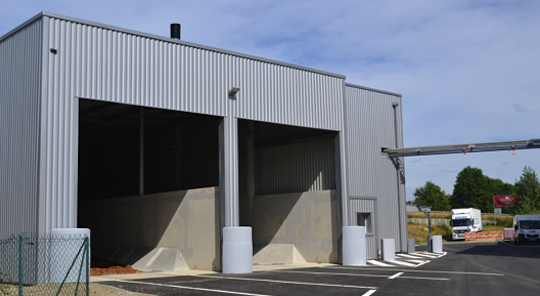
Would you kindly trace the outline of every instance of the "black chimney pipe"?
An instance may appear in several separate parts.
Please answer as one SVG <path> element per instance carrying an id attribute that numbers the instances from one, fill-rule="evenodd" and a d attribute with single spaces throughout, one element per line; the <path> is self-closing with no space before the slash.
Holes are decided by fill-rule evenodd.
<path id="1" fill-rule="evenodd" d="M 180 40 L 181 32 L 181 25 L 177 23 L 172 23 L 171 26 L 171 37 L 172 39 L 176 39 Z"/>

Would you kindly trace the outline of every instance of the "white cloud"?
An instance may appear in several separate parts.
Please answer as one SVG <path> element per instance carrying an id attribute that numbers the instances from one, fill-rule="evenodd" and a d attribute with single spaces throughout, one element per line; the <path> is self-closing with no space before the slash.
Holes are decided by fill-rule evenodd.
<path id="1" fill-rule="evenodd" d="M 189 41 L 346 75 L 348 82 L 403 94 L 405 146 L 415 146 L 535 138 L 540 138 L 537 128 L 540 115 L 540 55 L 540 17 L 540 2 L 532 0 L 526 1 L 422 1 L 418 0 L 402 1 L 266 1 L 233 0 L 197 1 L 118 1 L 114 0 L 74 1 L 3 0 L 0 12 L 0 36 L 43 10 L 168 37 L 170 22 L 182 23 L 182 39 Z M 469 165 L 481 168 L 488 176 L 512 183 L 526 164 L 540 171 L 540 158 L 537 151 L 519 151 L 515 156 L 505 152 L 414 158 L 406 159 L 407 195 L 411 199 L 413 190 L 430 179 L 451 194 L 457 172 Z"/>

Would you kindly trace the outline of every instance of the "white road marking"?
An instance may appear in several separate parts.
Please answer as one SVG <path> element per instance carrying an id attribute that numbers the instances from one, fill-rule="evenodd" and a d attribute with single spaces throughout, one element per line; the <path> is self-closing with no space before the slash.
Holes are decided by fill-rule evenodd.
<path id="1" fill-rule="evenodd" d="M 228 277 L 218 276 L 196 275 L 196 277 L 219 279 L 235 280 L 250 281 L 266 282 L 275 283 L 292 284 L 301 285 L 315 286 L 336 287 L 344 288 L 365 289 L 378 289 L 377 287 L 365 286 L 348 285 L 332 284 L 327 284 L 308 282 L 287 281 L 277 280 L 266 279 L 252 278 Z"/>
<path id="2" fill-rule="evenodd" d="M 147 285 L 166 287 L 173 288 L 184 289 L 202 291 L 211 292 L 222 293 L 238 295 L 253 296 L 271 296 L 273 295 L 261 294 L 255 294 L 251 293 L 237 292 L 222 290 L 212 289 L 200 288 L 184 286 L 176 285 L 172 285 L 162 284 L 147 282 L 134 281 L 114 280 L 118 282 L 131 283 Z"/>
<path id="3" fill-rule="evenodd" d="M 390 267 L 394 267 L 396 266 L 392 265 L 380 262 L 381 261 L 373 260 L 367 260 L 367 264 L 368 263 L 379 266 Z"/>
<path id="4" fill-rule="evenodd" d="M 398 276 L 403 274 L 408 271 L 399 272 L 390 277 L 387 276 L 389 275 L 371 274 L 365 274 L 347 273 L 325 272 L 320 272 L 298 271 L 294 271 L 272 270 L 271 272 L 288 273 L 315 274 L 327 275 L 342 276 L 365 277 L 370 277 L 385 278 L 392 279 Z M 400 278 L 414 279 L 431 280 L 450 280 L 447 278 L 421 277 L 401 276 Z M 360 269 L 355 269 L 358 270 L 362 270 Z"/>
<path id="5" fill-rule="evenodd" d="M 450 280 L 449 278 L 445 278 L 427 277 L 419 277 L 405 276 L 401 276 L 400 279 L 409 279 L 426 280 L 443 281 L 448 281 Z"/>
<path id="6" fill-rule="evenodd" d="M 369 290 L 369 291 L 361 295 L 364 296 L 369 296 L 375 293 L 377 291 L 375 290 Z"/>
<path id="7" fill-rule="evenodd" d="M 432 262 L 429 260 L 406 260 L 409 262 L 418 263 L 422 263 L 424 264 L 428 262 Z"/>
<path id="8" fill-rule="evenodd" d="M 398 257 L 402 257 L 414 259 L 420 259 L 423 257 L 414 256 L 407 254 L 397 254 L 394 256 Z"/>
<path id="9" fill-rule="evenodd" d="M 366 274 L 346 273 L 326 272 L 319 272 L 299 271 L 294 271 L 274 270 L 269 270 L 270 272 L 287 273 L 296 273 L 305 274 L 322 275 L 326 275 L 345 276 L 366 277 L 380 277 L 385 278 L 389 277 L 386 275 L 370 274 Z"/>
<path id="10" fill-rule="evenodd" d="M 387 278 L 390 279 L 394 279 L 402 275 L 403 274 L 405 273 L 403 272 L 399 272 Z"/>
<path id="11" fill-rule="evenodd" d="M 424 262 L 416 265 L 415 267 L 419 267 L 432 261 L 428 260 Z"/>
<path id="12" fill-rule="evenodd" d="M 404 269 L 390 268 L 367 267 L 362 267 L 363 270 L 372 270 L 383 271 L 390 270 L 407 272 L 418 273 L 429 273 L 452 274 L 473 275 L 488 276 L 505 276 L 505 274 L 499 273 L 472 272 L 449 271 L 431 270 Z M 358 268 L 343 266 L 335 266 L 334 269 L 347 269 L 358 270 Z M 321 267 L 319 268 L 323 268 L 325 267 Z"/>
<path id="13" fill-rule="evenodd" d="M 418 256 L 424 257 L 432 259 L 438 258 L 440 256 L 436 256 L 425 254 L 415 254 Z"/>
<path id="14" fill-rule="evenodd" d="M 385 262 L 389 262 L 393 264 L 407 266 L 411 267 L 415 267 L 417 265 L 415 264 L 410 263 L 406 262 L 393 260 L 385 260 Z"/>

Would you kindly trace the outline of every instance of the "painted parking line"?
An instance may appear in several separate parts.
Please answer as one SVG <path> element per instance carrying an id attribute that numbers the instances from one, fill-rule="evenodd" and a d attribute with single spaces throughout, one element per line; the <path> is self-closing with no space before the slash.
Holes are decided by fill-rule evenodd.
<path id="1" fill-rule="evenodd" d="M 236 280 L 245 281 L 265 282 L 274 283 L 290 284 L 301 285 L 313 286 L 334 287 L 342 288 L 365 289 L 370 289 L 374 290 L 378 289 L 377 287 L 367 286 L 348 285 L 334 284 L 328 284 L 309 282 L 288 281 L 268 279 L 252 278 L 228 277 L 220 276 L 196 275 L 195 277 L 218 279 Z"/>
<path id="2" fill-rule="evenodd" d="M 323 275 L 343 276 L 360 277 L 374 277 L 387 278 L 388 276 L 389 275 L 369 274 L 365 274 L 347 273 L 327 272 L 320 272 L 300 271 L 294 271 L 274 270 L 276 271 L 271 271 L 269 272 L 284 273 L 291 273 L 302 274 Z"/>
<path id="3" fill-rule="evenodd" d="M 449 278 L 445 278 L 429 277 L 425 277 L 407 276 L 401 276 L 400 279 L 408 279 L 423 280 L 440 281 L 448 281 L 451 279 Z"/>
<path id="4" fill-rule="evenodd" d="M 408 254 L 397 254 L 395 256 L 400 258 L 404 257 L 402 258 L 418 259 L 421 259 L 422 257 L 410 255 Z"/>
<path id="5" fill-rule="evenodd" d="M 477 272 L 470 272 L 452 271 L 430 270 L 407 269 L 391 268 L 366 267 L 356 268 L 357 267 L 340 266 L 335 266 L 334 269 L 360 270 L 388 271 L 391 270 L 396 272 L 401 271 L 409 273 L 426 273 L 449 274 L 467 275 L 490 276 L 505 276 L 505 274 L 499 273 Z M 320 267 L 323 268 L 325 267 Z"/>
<path id="6" fill-rule="evenodd" d="M 427 254 L 423 254 L 415 253 L 416 256 L 419 256 L 425 258 L 435 259 L 440 257 L 442 256 Z"/>
<path id="7" fill-rule="evenodd" d="M 319 275 L 329 275 L 340 276 L 363 277 L 371 277 L 384 278 L 393 279 L 397 277 L 396 275 L 400 276 L 401 275 L 405 273 L 407 271 L 399 272 L 389 277 L 387 276 L 389 275 L 371 274 L 366 274 L 348 273 L 326 272 L 320 272 L 298 271 L 285 271 L 281 270 L 279 271 L 273 271 L 271 272 L 292 273 L 308 274 Z M 404 276 L 400 278 L 414 279 L 429 280 L 434 280 L 438 281 L 443 280 L 450 280 L 447 278 L 421 277 L 405 276 Z M 357 269 L 355 270 L 359 270 L 361 269 Z"/>
<path id="8" fill-rule="evenodd" d="M 395 274 L 387 278 L 390 279 L 394 279 L 404 274 L 404 272 L 399 272 Z"/>
<path id="9" fill-rule="evenodd" d="M 429 260 L 415 260 L 409 259 L 411 260 L 407 260 L 407 261 L 420 264 L 425 263 L 432 262 Z"/>
<path id="10" fill-rule="evenodd" d="M 395 267 L 395 265 L 392 265 L 381 262 L 377 260 L 367 260 L 366 262 L 373 265 L 388 267 Z"/>
<path id="11" fill-rule="evenodd" d="M 236 292 L 223 290 L 213 289 L 199 288 L 186 286 L 163 284 L 149 282 L 133 281 L 115 280 L 116 282 L 120 282 L 134 284 L 138 284 L 156 286 L 173 288 L 180 289 L 192 290 L 210 292 L 229 294 L 237 295 L 254 296 L 271 296 L 273 295 L 263 294 L 256 294 L 252 293 Z"/>
<path id="12" fill-rule="evenodd" d="M 369 290 L 369 291 L 361 295 L 364 296 L 369 296 L 376 292 L 376 290 Z"/>
<path id="13" fill-rule="evenodd" d="M 402 261 L 392 260 L 385 260 L 385 262 L 387 262 L 397 265 L 399 265 L 411 267 L 416 267 L 417 264 L 410 263 Z"/>

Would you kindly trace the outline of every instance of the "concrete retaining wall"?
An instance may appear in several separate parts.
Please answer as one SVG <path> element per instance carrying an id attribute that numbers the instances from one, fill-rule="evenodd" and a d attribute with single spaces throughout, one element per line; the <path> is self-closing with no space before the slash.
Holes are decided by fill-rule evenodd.
<path id="1" fill-rule="evenodd" d="M 256 252 L 269 244 L 293 244 L 303 257 L 309 262 L 323 262 L 338 263 L 337 216 L 335 190 L 320 191 L 275 195 L 255 196 L 253 200 L 253 214 L 252 219 L 254 251 Z"/>
<path id="2" fill-rule="evenodd" d="M 113 259 L 122 263 L 133 264 L 153 251 L 162 254 L 167 253 L 158 250 L 178 249 L 190 269 L 220 270 L 219 195 L 219 187 L 208 187 L 210 188 L 193 189 L 162 193 L 85 202 L 80 204 L 79 213 L 79 226 L 91 228 L 92 234 L 92 250 L 103 250 L 101 254 L 110 253 L 103 259 L 109 260 Z M 118 253 L 125 253 L 122 258 Z M 159 270 L 159 267 L 151 267 Z"/>

